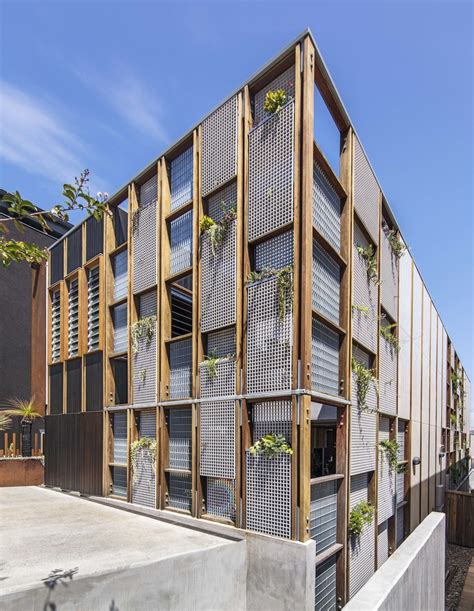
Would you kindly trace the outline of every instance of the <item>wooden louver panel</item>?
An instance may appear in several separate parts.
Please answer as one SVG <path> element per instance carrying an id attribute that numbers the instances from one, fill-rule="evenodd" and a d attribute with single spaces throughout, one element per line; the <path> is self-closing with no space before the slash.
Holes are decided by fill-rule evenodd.
<path id="1" fill-rule="evenodd" d="M 88 280 L 88 351 L 96 350 L 99 346 L 99 324 L 100 320 L 99 285 L 99 266 L 89 269 Z"/>
<path id="2" fill-rule="evenodd" d="M 70 281 L 69 288 L 68 315 L 68 356 L 71 357 L 78 355 L 79 349 L 79 295 L 78 278 Z"/>
<path id="3" fill-rule="evenodd" d="M 60 291 L 58 290 L 52 294 L 51 307 L 51 357 L 53 362 L 60 360 Z"/>

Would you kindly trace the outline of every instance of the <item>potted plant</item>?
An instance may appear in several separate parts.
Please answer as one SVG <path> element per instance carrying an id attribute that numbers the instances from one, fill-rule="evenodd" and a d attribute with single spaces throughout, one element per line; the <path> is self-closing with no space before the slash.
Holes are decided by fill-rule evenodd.
<path id="1" fill-rule="evenodd" d="M 30 400 L 14 398 L 7 402 L 13 407 L 4 411 L 2 415 L 15 417 L 19 417 L 22 429 L 21 438 L 22 456 L 29 457 L 32 455 L 31 435 L 32 425 L 37 418 L 42 418 L 42 415 L 35 410 L 34 405 L 34 396 L 29 399 Z"/>

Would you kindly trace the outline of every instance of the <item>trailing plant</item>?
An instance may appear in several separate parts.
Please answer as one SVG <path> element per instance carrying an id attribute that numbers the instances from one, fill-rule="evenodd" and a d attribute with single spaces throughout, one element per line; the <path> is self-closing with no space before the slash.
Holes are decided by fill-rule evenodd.
<path id="1" fill-rule="evenodd" d="M 372 504 L 365 501 L 361 501 L 350 512 L 348 528 L 351 534 L 356 537 L 360 536 L 365 525 L 371 523 L 373 519 L 375 510 Z"/>
<path id="2" fill-rule="evenodd" d="M 396 440 L 392 439 L 393 440 L 383 440 L 379 442 L 379 447 L 385 454 L 387 458 L 389 464 L 389 468 L 394 471 L 397 469 L 398 463 L 398 451 L 400 447 Z"/>
<path id="3" fill-rule="evenodd" d="M 155 332 L 156 314 L 151 316 L 142 318 L 135 322 L 131 326 L 131 330 L 132 350 L 135 355 L 138 351 L 138 345 L 140 339 L 146 339 L 147 346 L 150 344 Z"/>
<path id="4" fill-rule="evenodd" d="M 224 240 L 227 234 L 229 226 L 236 217 L 236 210 L 235 205 L 228 209 L 226 209 L 224 203 L 222 203 L 223 216 L 221 221 L 217 222 L 208 215 L 201 216 L 199 227 L 201 236 L 207 237 L 211 246 L 212 255 L 214 256 L 217 248 Z"/>
<path id="5" fill-rule="evenodd" d="M 3 410 L 2 415 L 6 417 L 19 417 L 22 429 L 21 436 L 21 444 L 22 456 L 29 457 L 32 453 L 31 435 L 33 422 L 37 419 L 43 416 L 35 410 L 35 397 L 33 396 L 29 399 L 12 398 L 7 401 L 11 405 L 11 409 Z"/>
<path id="6" fill-rule="evenodd" d="M 376 284 L 379 284 L 377 265 L 375 250 L 372 244 L 370 244 L 366 247 L 361 245 L 357 245 L 357 251 L 360 256 L 364 259 L 366 265 L 368 278 Z"/>
<path id="7" fill-rule="evenodd" d="M 386 236 L 389 242 L 391 248 L 394 255 L 397 259 L 401 258 L 404 254 L 406 250 L 405 245 L 401 242 L 399 238 L 398 233 L 395 229 L 390 229 L 387 224 L 384 223 L 383 228 Z"/>
<path id="8" fill-rule="evenodd" d="M 369 310 L 370 309 L 366 306 L 364 306 L 353 304 L 352 306 L 352 310 L 360 312 L 366 315 L 368 314 Z"/>
<path id="9" fill-rule="evenodd" d="M 220 361 L 232 358 L 235 356 L 233 354 L 229 354 L 224 357 L 218 357 L 214 351 L 210 351 L 208 355 L 205 355 L 204 360 L 201 364 L 207 367 L 209 377 L 211 380 L 215 378 L 217 374 L 217 365 Z"/>
<path id="10" fill-rule="evenodd" d="M 249 274 L 247 283 L 251 284 L 264 279 L 272 277 L 276 277 L 277 281 L 278 303 L 278 317 L 280 321 L 284 321 L 288 306 L 291 311 L 293 303 L 293 266 L 290 265 L 279 269 L 265 268 L 259 272 L 253 271 Z"/>
<path id="11" fill-rule="evenodd" d="M 451 425 L 455 428 L 457 425 L 457 416 L 454 414 L 450 414 L 450 421 Z"/>
<path id="12" fill-rule="evenodd" d="M 139 455 L 142 450 L 148 450 L 150 454 L 152 462 L 152 467 L 154 471 L 156 467 L 156 454 L 157 444 L 155 439 L 145 436 L 131 443 L 130 452 L 132 471 L 133 480 L 135 483 L 136 479 L 138 470 L 138 461 Z"/>
<path id="13" fill-rule="evenodd" d="M 396 472 L 400 474 L 406 472 L 408 468 L 408 464 L 406 463 L 400 463 L 402 464 L 398 464 L 396 468 Z"/>
<path id="14" fill-rule="evenodd" d="M 140 381 L 142 384 L 145 383 L 146 379 L 147 369 L 145 368 L 139 372 L 139 377 Z"/>
<path id="15" fill-rule="evenodd" d="M 354 358 L 352 358 L 352 370 L 356 376 L 357 392 L 357 396 L 359 408 L 363 411 L 371 411 L 367 405 L 367 394 L 372 383 L 376 389 L 376 381 L 373 370 L 367 368 Z"/>
<path id="16" fill-rule="evenodd" d="M 390 330 L 396 328 L 396 323 L 386 325 L 380 325 L 380 334 L 398 353 L 400 350 L 400 345 L 398 339 Z"/>
<path id="17" fill-rule="evenodd" d="M 277 114 L 290 98 L 290 97 L 284 89 L 278 89 L 273 91 L 268 91 L 265 97 L 263 108 L 269 114 Z"/>
<path id="18" fill-rule="evenodd" d="M 454 372 L 452 372 L 450 376 L 451 380 L 452 388 L 454 394 L 456 394 L 459 388 L 463 378 Z"/>
<path id="19" fill-rule="evenodd" d="M 279 454 L 283 453 L 291 455 L 293 451 L 285 439 L 284 435 L 279 435 L 271 433 L 264 436 L 255 442 L 249 449 L 250 453 L 254 456 L 258 455 L 262 455 L 266 458 L 272 459 Z"/>

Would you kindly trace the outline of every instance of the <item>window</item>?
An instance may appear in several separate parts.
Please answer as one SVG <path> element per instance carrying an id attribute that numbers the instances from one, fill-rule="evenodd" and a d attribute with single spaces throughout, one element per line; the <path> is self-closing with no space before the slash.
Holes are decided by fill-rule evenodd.
<path id="1" fill-rule="evenodd" d="M 69 282 L 68 316 L 68 356 L 70 357 L 77 356 L 79 352 L 79 286 L 78 279 L 76 278 Z"/>
<path id="2" fill-rule="evenodd" d="M 113 298 L 115 302 L 127 296 L 128 288 L 128 255 L 127 250 L 124 250 L 112 257 L 112 267 L 114 279 L 114 289 Z"/>
<path id="3" fill-rule="evenodd" d="M 99 348 L 99 326 L 100 318 L 99 271 L 99 267 L 98 265 L 88 270 L 88 352 Z"/>
<path id="4" fill-rule="evenodd" d="M 175 210 L 193 199 L 193 147 L 190 147 L 177 157 L 170 163 L 171 202 L 171 211 Z"/>
<path id="5" fill-rule="evenodd" d="M 60 360 L 60 291 L 58 289 L 52 293 L 51 300 L 51 357 L 53 362 Z"/>
<path id="6" fill-rule="evenodd" d="M 127 199 L 113 209 L 113 223 L 115 239 L 115 246 L 118 247 L 123 243 L 127 242 L 128 238 L 128 199 Z"/>
<path id="7" fill-rule="evenodd" d="M 193 332 L 192 331 L 192 296 L 187 294 L 183 291 L 172 288 L 171 291 L 171 322 L 172 326 L 171 331 L 171 337 L 176 337 Z"/>
<path id="8" fill-rule="evenodd" d="M 114 332 L 113 352 L 117 353 L 126 352 L 128 349 L 127 315 L 127 303 L 124 303 L 112 308 L 112 317 Z"/>

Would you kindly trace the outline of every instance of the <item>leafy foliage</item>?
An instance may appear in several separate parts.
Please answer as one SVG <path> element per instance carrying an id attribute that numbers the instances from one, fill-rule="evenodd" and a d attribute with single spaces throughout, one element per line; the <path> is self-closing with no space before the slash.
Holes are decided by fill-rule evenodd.
<path id="1" fill-rule="evenodd" d="M 12 398 L 8 402 L 13 408 L 2 411 L 2 414 L 7 416 L 20 417 L 22 423 L 31 423 L 38 418 L 42 418 L 42 416 L 39 412 L 35 411 L 34 404 L 34 396 L 29 399 Z"/>
<path id="2" fill-rule="evenodd" d="M 209 377 L 211 380 L 216 378 L 217 373 L 217 369 L 218 357 L 212 350 L 209 354 L 205 356 L 203 363 L 206 367 L 208 371 Z"/>
<path id="3" fill-rule="evenodd" d="M 279 454 L 283 453 L 291 455 L 293 451 L 283 435 L 277 435 L 272 433 L 264 436 L 255 442 L 249 449 L 250 453 L 254 456 L 258 455 L 262 455 L 266 458 L 272 459 Z"/>
<path id="4" fill-rule="evenodd" d="M 352 306 L 352 310 L 355 311 L 362 313 L 366 315 L 368 314 L 369 310 L 370 309 L 366 306 L 359 305 L 353 304 Z"/>
<path id="5" fill-rule="evenodd" d="M 228 231 L 229 226 L 236 217 L 236 210 L 235 205 L 226 210 L 224 203 L 222 203 L 223 217 L 221 222 L 217 222 L 209 216 L 205 215 L 201 217 L 199 226 L 200 228 L 200 234 L 208 238 L 210 243 L 213 256 L 214 256 L 217 248 L 224 241 Z"/>
<path id="6" fill-rule="evenodd" d="M 8 430 L 11 426 L 12 422 L 11 416 L 7 414 L 3 411 L 0 411 L 0 431 L 4 431 Z"/>
<path id="7" fill-rule="evenodd" d="M 388 240 L 393 253 L 396 258 L 399 259 L 405 254 L 406 248 L 399 238 L 398 232 L 394 229 L 390 229 L 387 224 L 383 223 L 383 229 Z"/>
<path id="8" fill-rule="evenodd" d="M 290 98 L 287 93 L 284 89 L 278 89 L 273 91 L 268 91 L 265 97 L 263 108 L 269 114 L 277 114 Z"/>
<path id="9" fill-rule="evenodd" d="M 260 272 L 253 271 L 249 274 L 248 281 L 248 285 L 271 277 L 276 277 L 277 281 L 278 301 L 278 317 L 280 321 L 284 320 L 288 305 L 292 308 L 293 300 L 293 266 L 292 265 L 279 269 L 269 268 L 265 268 Z"/>
<path id="10" fill-rule="evenodd" d="M 149 346 L 151 342 L 155 332 L 156 315 L 151 316 L 142 318 L 137 321 L 131 325 L 131 330 L 132 350 L 135 355 L 138 351 L 139 340 L 143 338 L 146 339 L 147 346 Z"/>
<path id="11" fill-rule="evenodd" d="M 457 424 L 457 417 L 454 413 L 450 414 L 450 423 L 452 427 L 456 428 Z"/>
<path id="12" fill-rule="evenodd" d="M 400 345 L 398 339 L 390 330 L 396 328 L 396 323 L 386 325 L 380 325 L 380 334 L 397 352 L 400 351 Z"/>
<path id="13" fill-rule="evenodd" d="M 398 461 L 398 451 L 400 446 L 396 440 L 392 439 L 390 440 L 383 440 L 379 442 L 379 446 L 381 451 L 385 452 L 386 457 L 387 457 L 390 469 L 394 471 L 397 469 Z"/>
<path id="14" fill-rule="evenodd" d="M 450 376 L 452 388 L 453 393 L 456 394 L 462 382 L 462 376 L 461 376 L 454 372 L 452 372 Z"/>
<path id="15" fill-rule="evenodd" d="M 357 251 L 360 257 L 364 259 L 366 265 L 368 278 L 376 284 L 379 284 L 377 264 L 376 256 L 374 247 L 371 243 L 366 247 L 361 245 L 357 245 Z"/>
<path id="16" fill-rule="evenodd" d="M 365 501 L 361 501 L 351 510 L 350 514 L 348 527 L 351 534 L 356 537 L 360 536 L 365 525 L 371 523 L 374 517 L 375 509 L 371 504 Z"/>
<path id="17" fill-rule="evenodd" d="M 376 389 L 376 381 L 373 370 L 367 368 L 354 358 L 352 358 L 352 370 L 356 376 L 357 392 L 357 396 L 359 408 L 363 411 L 371 411 L 367 405 L 367 395 L 371 385 L 373 385 Z"/>
<path id="18" fill-rule="evenodd" d="M 132 471 L 133 481 L 136 482 L 138 470 L 138 460 L 140 453 L 144 450 L 149 452 L 152 462 L 152 467 L 154 471 L 156 468 L 156 464 L 157 444 L 156 439 L 144 436 L 130 444 L 130 452 Z"/>

